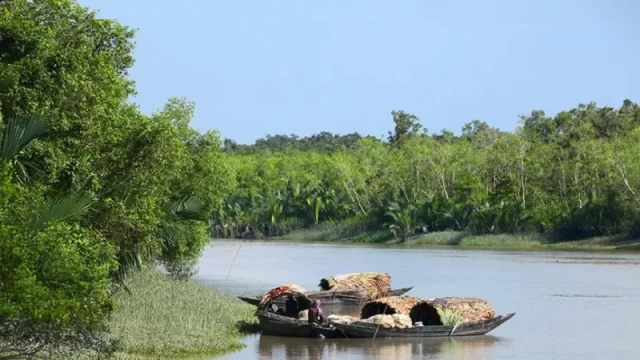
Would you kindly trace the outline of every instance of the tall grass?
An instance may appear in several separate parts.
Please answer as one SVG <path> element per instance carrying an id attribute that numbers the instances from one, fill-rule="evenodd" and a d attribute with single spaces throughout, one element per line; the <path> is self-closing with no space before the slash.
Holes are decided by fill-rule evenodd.
<path id="1" fill-rule="evenodd" d="M 529 249 L 552 250 L 612 250 L 635 251 L 640 250 L 640 239 L 627 236 L 617 236 L 597 237 L 580 240 L 568 241 L 536 233 L 510 234 L 495 234 L 475 235 L 468 232 L 456 231 L 442 231 L 414 235 L 407 238 L 403 246 L 457 246 L 465 248 L 494 249 Z M 398 243 L 398 240 L 393 238 L 390 232 L 385 230 L 368 231 L 360 227 L 337 224 L 330 224 L 294 231 L 278 239 L 305 242 L 334 242 L 384 244 Z"/>
<path id="2" fill-rule="evenodd" d="M 473 235 L 465 232 L 451 231 L 445 231 L 441 232 L 434 232 L 418 235 L 410 239 L 409 243 L 413 245 L 440 245 L 470 247 L 493 248 L 528 248 L 546 246 L 548 241 L 543 236 L 536 234 L 497 234 Z"/>
<path id="3" fill-rule="evenodd" d="M 314 242 L 325 241 L 338 242 L 343 241 L 363 243 L 377 243 L 390 240 L 392 236 L 389 231 L 367 231 L 365 226 L 358 224 L 322 224 L 313 226 L 308 228 L 295 230 L 278 238 L 288 240 Z"/>
<path id="4" fill-rule="evenodd" d="M 640 249 L 640 239 L 627 236 L 617 236 L 595 237 L 582 240 L 576 240 L 568 241 L 561 239 L 550 237 L 535 233 L 527 234 L 496 234 L 476 235 L 460 232 L 448 231 L 450 232 L 437 232 L 424 234 L 416 236 L 407 241 L 411 245 L 437 245 L 458 246 L 466 248 L 511 249 L 568 250 L 616 250 L 631 251 Z"/>
<path id="5" fill-rule="evenodd" d="M 125 354 L 119 354 L 119 358 L 136 356 L 171 357 L 205 354 L 218 354 L 244 347 L 240 340 L 241 333 L 238 329 L 239 323 L 255 321 L 253 316 L 254 308 L 235 299 L 221 295 L 190 280 L 178 280 L 172 279 L 156 271 L 147 270 L 133 275 L 126 283 L 132 294 L 122 291 L 115 296 L 117 308 L 109 324 L 112 338 L 118 339 Z"/>

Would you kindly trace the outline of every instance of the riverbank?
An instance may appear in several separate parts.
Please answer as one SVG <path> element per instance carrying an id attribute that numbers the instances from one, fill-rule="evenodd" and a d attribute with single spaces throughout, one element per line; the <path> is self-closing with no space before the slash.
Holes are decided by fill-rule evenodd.
<path id="1" fill-rule="evenodd" d="M 595 237 L 581 240 L 567 241 L 556 240 L 537 234 L 504 234 L 474 235 L 465 232 L 449 231 L 420 234 L 408 237 L 403 246 L 454 246 L 464 248 L 524 250 L 572 250 L 595 251 L 640 251 L 640 239 L 627 236 L 617 236 Z M 296 230 L 284 236 L 273 238 L 279 240 L 302 242 L 326 242 L 376 244 L 399 244 L 399 240 L 394 238 L 388 231 L 351 231 L 352 229 L 346 227 L 336 226 L 330 227 L 326 226 L 312 229 Z"/>
<path id="2" fill-rule="evenodd" d="M 117 340 L 121 349 L 115 358 L 124 359 L 151 358 L 169 358 L 200 355 L 216 355 L 239 349 L 244 346 L 240 340 L 242 335 L 238 324 L 245 322 L 250 323 L 255 321 L 253 315 L 255 308 L 230 297 L 224 296 L 191 280 L 174 280 L 156 271 L 144 271 L 132 276 L 126 284 L 131 293 L 122 291 L 115 296 L 116 309 L 109 323 L 112 338 Z"/>

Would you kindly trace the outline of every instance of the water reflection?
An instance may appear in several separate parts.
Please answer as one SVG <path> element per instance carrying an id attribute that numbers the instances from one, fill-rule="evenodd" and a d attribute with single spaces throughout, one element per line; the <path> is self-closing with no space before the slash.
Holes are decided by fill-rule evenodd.
<path id="1" fill-rule="evenodd" d="M 327 339 L 323 340 L 274 337 L 265 335 L 258 338 L 258 354 L 261 359 L 309 359 L 313 360 L 328 359 L 347 359 L 351 360 L 376 358 L 400 360 L 445 358 L 468 359 L 491 359 L 491 347 L 504 339 L 491 336 L 448 338 L 402 339 Z"/>

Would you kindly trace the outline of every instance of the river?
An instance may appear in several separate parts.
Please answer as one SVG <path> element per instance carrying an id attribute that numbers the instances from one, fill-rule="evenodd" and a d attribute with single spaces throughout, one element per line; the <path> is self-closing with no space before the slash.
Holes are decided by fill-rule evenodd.
<path id="1" fill-rule="evenodd" d="M 261 294 L 273 287 L 287 283 L 295 283 L 314 290 L 320 278 L 333 274 L 368 271 L 387 272 L 392 275 L 392 288 L 415 286 L 409 295 L 425 298 L 448 296 L 475 296 L 487 300 L 501 314 L 516 312 L 515 317 L 486 336 L 465 338 L 397 340 L 393 339 L 359 340 L 300 339 L 253 335 L 245 337 L 246 348 L 217 359 L 336 359 L 345 360 L 368 359 L 593 359 L 640 359 L 640 253 L 497 251 L 384 246 L 286 243 L 275 242 L 214 240 L 206 249 L 199 264 L 199 272 L 193 279 L 233 296 Z"/>

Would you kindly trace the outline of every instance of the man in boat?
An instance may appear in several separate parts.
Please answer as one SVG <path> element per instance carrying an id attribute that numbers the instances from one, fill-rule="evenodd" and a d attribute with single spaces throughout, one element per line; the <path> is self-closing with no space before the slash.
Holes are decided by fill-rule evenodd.
<path id="1" fill-rule="evenodd" d="M 308 316 L 308 323 L 320 323 L 324 322 L 324 318 L 322 310 L 320 306 L 320 301 L 317 299 L 313 299 L 309 307 Z"/>
<path id="2" fill-rule="evenodd" d="M 289 317 L 297 318 L 300 310 L 299 309 L 298 303 L 296 299 L 294 298 L 292 294 L 289 294 L 285 303 L 285 314 L 288 318 Z"/>
<path id="3" fill-rule="evenodd" d="M 267 312 L 275 314 L 284 316 L 285 315 L 285 311 L 277 306 L 276 304 L 271 304 L 265 309 L 266 311 Z"/>

